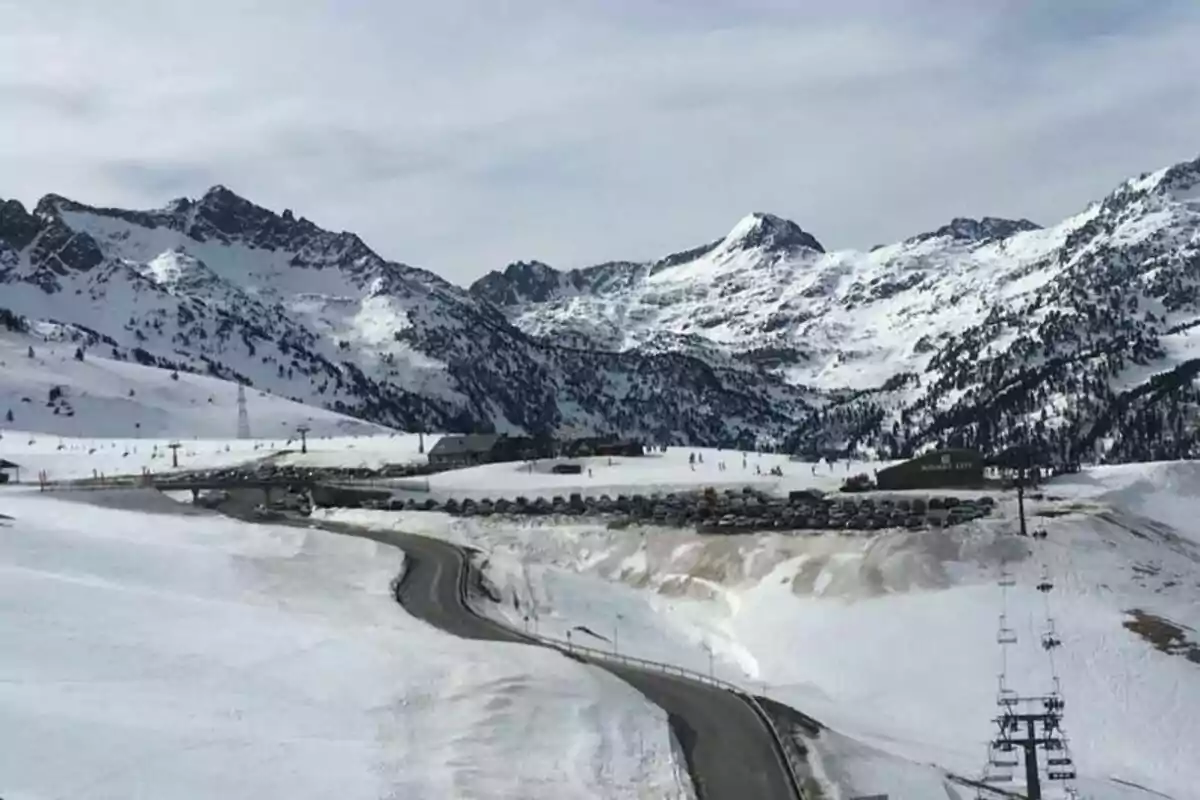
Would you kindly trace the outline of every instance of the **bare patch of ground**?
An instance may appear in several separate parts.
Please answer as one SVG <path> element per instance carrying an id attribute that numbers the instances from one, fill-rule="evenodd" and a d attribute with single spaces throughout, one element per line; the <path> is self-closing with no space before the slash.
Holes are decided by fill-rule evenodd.
<path id="1" fill-rule="evenodd" d="M 1200 664 L 1200 645 L 1187 637 L 1193 630 L 1166 619 L 1139 609 L 1132 609 L 1125 612 L 1131 617 L 1122 624 L 1127 629 L 1139 635 L 1157 649 L 1168 654 L 1183 656 L 1193 663 Z"/>

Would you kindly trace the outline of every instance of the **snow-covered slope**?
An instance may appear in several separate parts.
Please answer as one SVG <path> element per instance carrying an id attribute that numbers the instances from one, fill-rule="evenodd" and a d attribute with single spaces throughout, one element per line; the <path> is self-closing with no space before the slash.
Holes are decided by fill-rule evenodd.
<path id="1" fill-rule="evenodd" d="M 0 329 L 0 434 L 7 430 L 33 431 L 64 436 L 88 436 L 96 438 L 165 438 L 170 437 L 231 439 L 237 434 L 238 384 L 210 376 L 157 368 L 114 357 L 111 348 L 85 348 L 63 337 L 58 326 L 42 324 L 25 334 Z M 384 427 L 252 389 L 245 390 L 247 411 L 260 438 L 290 438 L 297 425 L 308 425 L 312 436 L 387 434 Z"/>
<path id="2" fill-rule="evenodd" d="M 21 482 L 34 483 L 42 472 L 51 482 L 94 477 L 136 476 L 146 471 L 156 475 L 173 472 L 202 470 L 247 464 L 267 459 L 276 465 L 379 469 L 389 465 L 408 465 L 425 463 L 428 449 L 440 435 L 396 434 L 357 436 L 308 436 L 306 453 L 300 452 L 298 437 L 291 435 L 284 438 L 210 439 L 196 437 L 136 438 L 71 437 L 19 430 L 0 432 L 0 457 L 17 465 Z M 180 444 L 178 451 L 171 451 L 170 444 Z M 173 466 L 177 455 L 178 467 Z"/>
<path id="3" fill-rule="evenodd" d="M 53 320 L 88 344 L 143 363 L 209 373 L 248 382 L 257 388 L 408 430 L 467 430 L 493 426 L 501 431 L 608 432 L 719 441 L 789 428 L 805 405 L 804 392 L 739 368 L 719 370 L 686 355 L 648 356 L 576 350 L 531 338 L 512 326 L 496 308 L 427 271 L 382 259 L 353 234 L 326 232 L 304 218 L 270 212 L 218 185 L 198 200 L 179 199 L 160 210 L 134 211 L 90 207 L 50 194 L 30 213 L 14 201 L 0 203 L 0 307 L 9 311 L 0 321 L 18 330 L 32 321 Z"/>
<path id="4" fill-rule="evenodd" d="M 684 352 L 716 364 L 745 363 L 825 393 L 824 412 L 807 418 L 790 439 L 789 446 L 811 450 L 856 448 L 897 454 L 936 440 L 1000 450 L 1012 444 L 1024 424 L 1038 425 L 1042 449 L 1061 458 L 1098 445 L 1115 459 L 1171 455 L 1195 445 L 1195 431 L 1173 429 L 1177 406 L 1195 408 L 1196 327 L 1200 315 L 1200 168 L 1200 159 L 1128 181 L 1103 200 L 1048 229 L 1024 220 L 958 219 L 932 232 L 869 251 L 828 251 L 796 225 L 767 214 L 750 214 L 721 240 L 653 263 L 618 262 L 563 273 L 537 262 L 520 262 L 476 282 L 471 292 L 502 307 L 515 324 L 531 334 L 570 341 L 577 346 L 637 352 Z M 1149 378 L 1178 371 L 1150 390 Z"/>
<path id="5" fill-rule="evenodd" d="M 659 527 L 612 530 L 601 521 L 458 518 L 415 512 L 327 511 L 329 517 L 451 538 L 484 550 L 503 601 L 495 609 L 518 625 L 530 614 L 541 632 L 561 636 L 570 629 L 583 643 L 708 671 L 720 676 L 789 703 L 833 728 L 810 744 L 831 798 L 883 793 L 899 800 L 976 796 L 962 787 L 945 791 L 946 773 L 978 777 L 993 730 L 1001 655 L 997 640 L 998 615 L 1005 609 L 1020 641 L 1008 653 L 1008 685 L 1026 694 L 1049 692 L 1057 671 L 1066 703 L 1064 726 L 1084 797 L 1105 800 L 1193 797 L 1199 777 L 1194 742 L 1200 740 L 1200 638 L 1200 539 L 1192 522 L 1200 513 L 1200 469 L 1194 461 L 1096 468 L 1051 481 L 1029 505 L 1031 526 L 1048 531 L 1044 541 L 1018 538 L 1015 497 L 998 492 L 996 516 L 947 530 L 862 534 L 706 536 Z M 498 496 L 566 491 L 534 473 L 522 489 L 519 473 L 472 471 L 471 491 Z M 682 485 L 697 480 L 683 460 L 674 478 L 630 461 L 593 480 L 608 486 Z M 787 471 L 781 488 L 828 485 L 829 476 L 800 468 Z M 1052 662 L 1040 645 L 1048 610 L 1064 643 Z M 997 580 L 1004 562 L 1017 580 L 1004 604 Z M 1055 586 L 1047 597 L 1035 590 L 1046 574 Z"/>
<path id="6" fill-rule="evenodd" d="M 537 648 L 460 640 L 411 619 L 392 600 L 389 585 L 403 565 L 399 551 L 369 541 L 308 530 L 247 525 L 211 515 L 185 515 L 187 508 L 155 495 L 87 496 L 97 502 L 120 500 L 121 510 L 10 491 L 0 490 L 0 777 L 5 798 L 346 798 L 684 798 L 691 794 L 682 760 L 676 757 L 665 714 L 628 686 L 604 672 Z"/>

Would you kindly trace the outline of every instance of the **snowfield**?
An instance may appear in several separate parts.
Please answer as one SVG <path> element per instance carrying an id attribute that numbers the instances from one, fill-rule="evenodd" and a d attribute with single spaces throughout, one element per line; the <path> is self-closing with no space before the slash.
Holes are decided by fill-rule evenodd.
<path id="1" fill-rule="evenodd" d="M 675 756 L 664 712 L 606 673 L 538 648 L 457 640 L 409 617 L 393 601 L 388 587 L 403 565 L 400 551 L 364 540 L 312 530 L 250 525 L 191 510 L 149 491 L 47 497 L 11 487 L 0 492 L 0 785 L 5 800 L 57 797 L 118 798 L 498 798 L 687 797 L 687 777 Z"/>
<path id="2" fill-rule="evenodd" d="M 1028 507 L 1032 526 L 1048 531 L 1044 541 L 1016 538 L 1016 498 L 997 492 L 997 515 L 951 530 L 850 535 L 710 537 L 656 527 L 609 530 L 603 521 L 454 518 L 439 513 L 324 510 L 327 518 L 438 536 L 484 549 L 487 573 L 504 598 L 491 613 L 555 637 L 689 667 L 765 693 L 819 719 L 834 730 L 811 743 L 817 773 L 841 785 L 830 797 L 883 792 L 894 798 L 974 797 L 974 790 L 945 785 L 946 772 L 976 778 L 983 767 L 1002 662 L 996 634 L 1003 601 L 996 581 L 1003 562 L 1017 579 L 1007 598 L 1008 619 L 1020 638 L 1008 656 L 1008 685 L 1027 695 L 1052 690 L 1052 663 L 1039 644 L 1048 610 L 1064 643 L 1053 661 L 1067 702 L 1063 724 L 1085 798 L 1197 797 L 1200 688 L 1200 572 L 1200 465 L 1190 462 L 1097 468 L 1055 480 Z M 587 477 L 528 473 L 525 486 L 508 464 L 434 475 L 433 488 L 456 496 L 567 493 L 569 484 L 591 486 Z M 592 481 L 606 491 L 642 491 L 700 485 L 682 447 L 673 473 L 661 461 L 595 466 Z M 786 474 L 776 488 L 829 487 L 845 470 L 812 475 L 808 465 L 780 462 Z M 1169 653 L 1154 647 L 1155 620 L 1177 627 L 1198 649 Z M 1056 584 L 1047 598 L 1034 589 L 1045 574 Z"/>
<path id="3" fill-rule="evenodd" d="M 653 452 L 641 457 L 592 457 L 576 459 L 546 459 L 531 463 L 490 464 L 438 473 L 423 480 L 431 494 L 455 498 L 511 496 L 525 494 L 530 496 L 578 493 L 589 496 L 680 491 L 711 486 L 718 488 L 753 486 L 765 491 L 784 491 L 795 488 L 818 488 L 825 491 L 836 490 L 848 476 L 862 472 L 870 473 L 894 462 L 840 462 L 815 464 L 792 461 L 785 455 L 704 448 L 669 447 L 666 452 Z M 582 465 L 582 472 L 578 475 L 553 473 L 553 466 L 564 461 Z M 770 470 L 776 467 L 783 471 L 783 477 L 771 476 Z M 692 455 L 700 460 L 689 464 Z"/>
<path id="4" fill-rule="evenodd" d="M 1053 663 L 1067 701 L 1064 724 L 1084 796 L 1106 800 L 1192 797 L 1200 776 L 1192 743 L 1200 740 L 1200 722 L 1190 710 L 1200 703 L 1200 553 L 1200 463 L 1176 462 L 1096 468 L 1054 480 L 1028 506 L 1032 527 L 1047 530 L 1046 540 L 1018 539 L 1014 497 L 994 491 L 998 511 L 992 518 L 944 531 L 714 537 L 650 526 L 610 530 L 603 520 L 456 518 L 436 513 L 319 509 L 317 517 L 448 538 L 484 550 L 485 571 L 503 599 L 485 612 L 544 635 L 712 673 L 813 715 L 831 728 L 808 744 L 813 772 L 832 799 L 881 792 L 894 798 L 973 797 L 975 791 L 947 781 L 947 774 L 976 778 L 983 765 L 1002 660 L 995 633 L 1003 602 L 996 581 L 1003 562 L 1017 578 L 1005 608 L 1020 640 L 1008 655 L 1009 686 L 1031 695 L 1052 689 L 1051 662 L 1038 644 L 1048 609 L 1065 644 Z M 775 455 L 677 447 L 641 458 L 585 458 L 581 475 L 555 475 L 552 461 L 479 466 L 403 483 L 438 497 L 644 493 L 749 485 L 779 493 L 802 488 L 835 490 L 848 475 L 880 469 L 884 463 L 806 464 Z M 549 668 L 558 683 L 521 688 L 521 699 L 599 749 L 613 746 L 622 765 L 631 757 L 621 724 L 582 710 L 614 689 L 603 676 L 566 674 L 510 647 L 456 642 L 417 625 L 431 644 L 397 670 L 399 691 L 434 680 L 434 690 L 460 696 L 468 726 L 491 719 L 484 761 L 536 734 L 468 705 L 508 686 L 502 679 L 454 673 L 443 653 L 471 652 L 467 659 L 537 675 Z M 353 581 L 363 566 L 327 542 L 382 558 L 379 547 L 320 534 L 252 527 L 211 518 L 174 517 L 169 530 L 197 553 L 197 536 L 208 546 L 267 548 L 253 563 L 287 564 L 286 570 L 329 570 L 296 600 L 292 579 L 255 584 L 281 607 L 342 616 L 343 591 L 317 591 L 329 581 Z M 181 452 L 181 469 L 265 458 L 317 465 L 377 465 L 423 459 L 415 435 L 313 438 L 304 457 L 285 441 L 188 440 Z M 65 476 L 131 465 L 162 469 L 166 440 L 82 440 L 8 432 L 0 443 L 0 457 Z M 55 540 L 42 534 L 54 510 L 75 507 L 9 490 L 0 506 L 34 508 L 32 541 Z M 666 787 L 677 786 L 669 743 L 617 773 L 653 772 Z M 462 721 L 442 719 L 439 770 L 423 773 L 431 783 L 465 761 L 450 743 Z M 187 586 L 191 559 L 174 559 L 154 587 Z M 155 517 L 89 509 L 87 514 L 122 514 L 112 529 L 135 532 Z M 92 557 L 76 543 L 76 552 L 53 563 L 57 570 Z M 381 568 L 377 614 L 391 619 Z M 1056 584 L 1049 601 L 1033 588 L 1045 574 Z M 218 549 L 219 556 L 243 564 L 244 552 Z M 372 615 L 371 635 L 393 635 Z M 219 662 L 224 644 L 203 643 L 195 652 L 214 647 Z M 565 707 L 552 704 L 555 691 L 568 696 Z M 470 733 L 462 747 L 485 747 Z"/>
<path id="5" fill-rule="evenodd" d="M 35 482 L 43 469 L 51 481 L 173 471 L 170 444 L 179 441 L 179 470 L 190 470 L 237 465 L 270 457 L 280 464 L 379 468 L 387 464 L 421 463 L 442 434 L 410 435 L 248 388 L 245 394 L 252 439 L 236 440 L 238 415 L 237 383 L 181 372 L 175 380 L 168 371 L 86 353 L 84 361 L 75 360 L 76 345 L 0 331 L 0 457 L 20 465 L 22 482 Z M 308 453 L 301 454 L 297 426 L 308 425 Z M 47 398 L 56 387 L 61 393 L 53 403 Z M 4 422 L 10 409 L 14 420 Z"/>
<path id="6" fill-rule="evenodd" d="M 8 431 L 0 439 L 0 457 L 20 465 L 22 482 L 35 483 L 38 470 L 44 470 L 50 480 L 67 480 L 100 476 L 141 475 L 143 468 L 154 474 L 232 466 L 268 459 L 278 464 L 319 467 L 361 467 L 377 469 L 387 464 L 414 464 L 426 462 L 426 455 L 420 452 L 423 438 L 425 453 L 441 435 L 391 434 L 384 436 L 335 436 L 316 438 L 309 436 L 307 453 L 301 454 L 299 441 L 292 439 L 259 439 L 237 440 L 207 439 L 117 439 L 62 437 L 40 433 Z M 173 467 L 170 443 L 179 442 L 178 469 Z"/>
<path id="7" fill-rule="evenodd" d="M 0 329 L 0 430 L 37 431 L 50 435 L 126 439 L 148 437 L 168 437 L 234 439 L 238 432 L 237 383 L 208 376 L 172 371 L 104 357 L 89 349 L 81 362 L 75 356 L 78 345 L 69 341 L 55 341 L 57 325 L 39 324 L 35 336 L 17 334 Z M 247 387 L 245 394 L 252 434 L 267 439 L 289 439 L 298 425 L 308 425 L 313 436 L 388 434 L 390 429 Z M 50 400 L 52 389 L 58 389 L 58 399 Z M 13 420 L 4 421 L 11 410 Z"/>

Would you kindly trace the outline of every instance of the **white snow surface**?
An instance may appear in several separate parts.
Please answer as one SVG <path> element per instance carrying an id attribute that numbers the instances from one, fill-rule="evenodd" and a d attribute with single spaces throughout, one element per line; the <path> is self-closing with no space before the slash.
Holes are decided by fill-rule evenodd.
<path id="1" fill-rule="evenodd" d="M 248 798 L 668 798 L 685 797 L 686 776 L 675 757 L 664 712 L 609 674 L 539 648 L 459 640 L 406 616 L 390 597 L 389 585 L 403 565 L 400 551 L 365 540 L 312 530 L 251 525 L 189 510 L 151 492 L 84 495 L 93 505 L 11 489 L 0 491 L 0 572 L 0 782 L 5 800 L 63 797 Z"/>
<path id="2" fill-rule="evenodd" d="M 515 624 L 588 645 L 708 671 L 718 676 L 779 699 L 821 720 L 833 730 L 813 743 L 819 773 L 837 780 L 830 797 L 882 792 L 901 799 L 946 796 L 945 772 L 977 778 L 983 766 L 1002 662 L 995 634 L 1003 605 L 997 580 L 1001 563 L 1009 563 L 1018 583 L 1008 593 L 1007 614 L 1020 639 L 1008 658 L 1008 685 L 1026 695 L 1050 692 L 1055 671 L 1067 702 L 1064 725 L 1085 798 L 1198 797 L 1200 724 L 1200 664 L 1158 650 L 1124 625 L 1134 608 L 1175 623 L 1196 643 L 1200 604 L 1200 464 L 1177 462 L 1089 469 L 1048 483 L 1042 500 L 1029 500 L 1030 523 L 1049 532 L 1044 542 L 1016 537 L 1016 498 L 996 492 L 997 513 L 989 519 L 945 531 L 714 537 L 655 527 L 609 530 L 603 521 L 452 518 L 438 513 L 332 510 L 321 512 L 333 519 L 402 529 L 471 544 L 487 552 L 488 573 L 504 597 L 494 611 Z M 437 476 L 454 495 L 566 494 L 568 479 L 587 489 L 585 476 L 532 475 L 486 467 Z M 630 464 L 593 477 L 594 484 L 636 492 L 701 483 L 683 458 L 672 473 L 654 462 Z M 829 474 L 812 476 L 807 465 L 790 463 L 774 489 L 830 485 Z M 1064 643 L 1052 663 L 1039 644 L 1048 610 Z M 1047 598 L 1034 589 L 1045 573 L 1056 586 Z M 953 796 L 974 797 L 973 790 L 952 787 Z"/>
<path id="3" fill-rule="evenodd" d="M 848 476 L 863 472 L 870 474 L 893 462 L 822 462 L 818 464 L 795 461 L 784 455 L 703 448 L 671 447 L 665 452 L 655 452 L 639 457 L 590 457 L 575 459 L 545 459 L 534 462 L 490 464 L 444 472 L 430 476 L 426 482 L 431 493 L 458 498 L 526 494 L 530 496 L 578 493 L 589 496 L 677 491 L 710 486 L 721 488 L 753 486 L 765 491 L 785 491 L 792 488 L 817 488 L 827 491 L 836 490 Z M 553 473 L 556 463 L 579 463 L 583 470 L 579 475 Z M 783 477 L 771 476 L 770 471 L 775 466 L 783 471 Z M 703 459 L 690 464 L 691 456 Z"/>
<path id="4" fill-rule="evenodd" d="M 20 480 L 27 483 L 37 482 L 37 471 L 44 471 L 50 481 L 86 478 L 140 475 L 143 469 L 155 474 L 233 466 L 268 459 L 279 464 L 318 467 L 354 467 L 379 468 L 387 464 L 420 464 L 428 458 L 421 451 L 422 438 L 426 451 L 441 435 L 392 434 L 372 436 L 350 436 L 308 437 L 308 453 L 300 453 L 298 439 L 259 439 L 233 440 L 190 438 L 157 438 L 123 439 L 62 437 L 49 434 L 8 430 L 0 435 L 0 457 L 17 464 L 22 469 Z M 174 467 L 169 444 L 180 443 L 178 451 L 178 469 Z"/>
<path id="5" fill-rule="evenodd" d="M 129 438 L 173 436 L 232 439 L 238 432 L 237 383 L 180 371 L 174 380 L 168 370 L 105 357 L 90 349 L 82 362 L 75 359 L 77 344 L 67 341 L 59 342 L 0 330 L 0 433 L 10 429 L 51 433 L 66 436 Z M 251 432 L 267 438 L 289 438 L 297 425 L 308 425 L 312 436 L 380 434 L 390 429 L 247 387 L 245 394 Z M 61 392 L 61 400 L 50 403 L 49 394 L 56 386 Z M 14 420 L 4 421 L 10 409 Z"/>

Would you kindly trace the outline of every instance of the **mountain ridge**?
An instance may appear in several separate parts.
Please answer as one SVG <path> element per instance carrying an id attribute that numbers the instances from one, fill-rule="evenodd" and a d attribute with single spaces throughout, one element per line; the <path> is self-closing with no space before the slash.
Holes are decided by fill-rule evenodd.
<path id="1" fill-rule="evenodd" d="M 385 424 L 413 429 L 489 429 L 527 431 L 633 433 L 657 440 L 684 437 L 707 441 L 752 441 L 759 428 L 783 432 L 806 405 L 803 391 L 774 380 L 766 386 L 745 370 L 722 369 L 681 354 L 639 355 L 585 351 L 532 338 L 509 323 L 498 309 L 428 271 L 381 258 L 354 234 L 325 231 L 304 219 L 268 211 L 217 186 L 198 200 L 174 200 L 164 209 L 146 211 L 96 208 L 48 194 L 30 214 L 18 204 L 4 204 L 0 235 L 0 297 L 15 316 L 54 321 L 89 345 L 106 347 L 113 357 L 218 375 Z"/>
<path id="2" fill-rule="evenodd" d="M 1134 178 L 1059 224 L 1042 227 L 1026 219 L 957 217 L 941 228 L 868 251 L 829 250 L 796 223 L 759 211 L 746 216 L 721 238 L 650 261 L 612 261 L 563 272 L 539 261 L 517 261 L 462 288 L 427 270 L 382 258 L 354 233 L 328 231 L 288 210 L 277 215 L 218 184 L 197 199 L 180 198 L 152 211 L 95 208 L 50 194 L 30 214 L 16 201 L 0 202 L 0 304 L 30 319 L 54 319 L 129 356 L 134 350 L 196 370 L 214 371 L 398 427 L 620 433 L 682 443 L 725 444 L 775 440 L 801 452 L 899 454 L 950 442 L 1000 451 L 1030 437 L 1055 458 L 1075 457 L 1086 447 L 1118 459 L 1140 451 L 1189 450 L 1195 435 L 1170 420 L 1178 413 L 1190 419 L 1197 399 L 1190 379 L 1190 332 L 1200 324 L 1199 158 Z M 132 312 L 117 326 L 97 306 Z"/>

